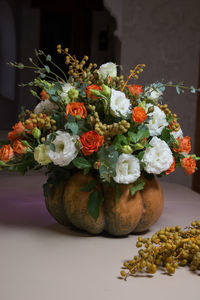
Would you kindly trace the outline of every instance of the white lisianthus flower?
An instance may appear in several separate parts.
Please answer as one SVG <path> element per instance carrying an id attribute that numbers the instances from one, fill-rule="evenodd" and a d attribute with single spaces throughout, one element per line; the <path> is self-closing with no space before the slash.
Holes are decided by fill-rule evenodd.
<path id="1" fill-rule="evenodd" d="M 38 163 L 42 165 L 46 165 L 52 162 L 48 155 L 47 154 L 47 146 L 43 144 L 42 144 L 40 145 L 39 145 L 35 148 L 34 153 L 34 158 Z"/>
<path id="2" fill-rule="evenodd" d="M 117 183 L 128 184 L 135 182 L 140 176 L 140 164 L 139 159 L 134 156 L 130 154 L 121 154 L 118 159 L 116 166 L 116 176 L 113 178 Z"/>
<path id="3" fill-rule="evenodd" d="M 107 63 L 106 63 L 100 66 L 100 67 L 97 71 L 98 74 L 100 79 L 106 79 L 109 75 L 112 78 L 117 76 L 117 67 L 115 63 L 109 62 Z"/>
<path id="4" fill-rule="evenodd" d="M 142 160 L 145 164 L 144 168 L 147 173 L 160 174 L 165 171 L 169 169 L 169 168 L 173 162 L 173 156 L 171 150 L 165 141 L 162 140 L 156 137 L 153 137 L 149 144 L 153 146 L 146 149 Z"/>
<path id="5" fill-rule="evenodd" d="M 110 107 L 112 115 L 116 116 L 117 117 L 122 117 L 120 116 L 127 117 L 131 112 L 131 108 L 130 110 L 131 105 L 130 100 L 127 98 L 126 97 L 124 93 L 120 91 L 116 91 L 115 89 L 111 89 L 111 92 Z"/>
<path id="6" fill-rule="evenodd" d="M 47 100 L 42 101 L 38 104 L 37 105 L 34 110 L 34 113 L 38 115 L 41 113 L 44 113 L 51 114 L 53 110 L 59 109 L 58 108 L 58 106 L 50 101 L 50 100 L 47 99 Z"/>
<path id="7" fill-rule="evenodd" d="M 76 142 L 79 137 L 77 136 L 72 136 L 68 133 L 63 131 L 57 131 L 56 133 L 57 135 L 54 141 L 52 142 L 55 146 L 55 151 L 51 150 L 49 146 L 47 152 L 47 153 L 49 157 L 55 165 L 64 166 L 65 166 L 69 165 L 72 160 L 77 156 L 78 152 L 78 150 L 76 146 Z"/>
<path id="8" fill-rule="evenodd" d="M 150 113 L 148 113 L 149 121 L 147 121 L 146 126 L 148 127 L 150 134 L 150 136 L 156 136 L 160 135 L 162 131 L 164 128 L 165 127 L 169 125 L 166 119 L 166 116 L 164 112 L 157 106 L 153 106 L 154 107 L 154 111 Z M 146 112 L 148 112 L 148 108 L 151 107 L 152 107 L 152 104 L 147 104 L 146 107 Z"/>
<path id="9" fill-rule="evenodd" d="M 62 91 L 60 95 L 60 96 L 62 100 L 70 102 L 70 100 L 68 94 L 69 91 L 74 88 L 70 83 L 67 83 L 62 86 Z"/>
<path id="10" fill-rule="evenodd" d="M 157 100 L 161 95 L 162 97 L 163 93 L 161 91 L 157 90 L 152 87 L 153 88 L 151 88 L 147 90 L 148 94 L 148 99 L 153 100 Z"/>
<path id="11" fill-rule="evenodd" d="M 183 133 L 181 129 L 177 130 L 179 131 L 172 131 L 171 134 L 171 136 L 172 134 L 175 139 L 182 138 L 183 138 Z"/>

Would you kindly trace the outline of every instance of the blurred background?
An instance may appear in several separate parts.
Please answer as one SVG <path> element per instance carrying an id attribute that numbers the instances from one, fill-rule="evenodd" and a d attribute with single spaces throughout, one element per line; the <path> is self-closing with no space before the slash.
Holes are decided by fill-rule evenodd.
<path id="1" fill-rule="evenodd" d="M 89 56 L 91 61 L 101 64 L 108 61 L 112 61 L 123 66 L 122 73 L 128 75 L 129 69 L 140 63 L 145 63 L 147 67 L 139 79 L 137 84 L 147 84 L 163 79 L 177 83 L 183 80 L 188 86 L 192 85 L 200 87 L 200 16 L 200 0 L 81 0 L 66 1 L 62 0 L 0 0 L 0 139 L 6 137 L 7 133 L 16 121 L 21 105 L 31 109 L 35 107 L 36 101 L 27 88 L 19 88 L 16 84 L 29 82 L 35 74 L 26 70 L 16 70 L 9 67 L 6 63 L 12 61 L 21 61 L 28 64 L 28 57 L 34 57 L 34 49 L 41 49 L 50 54 L 58 64 L 62 64 L 62 58 L 56 54 L 56 45 L 60 44 L 70 49 L 70 53 L 80 58 L 85 54 Z M 189 135 L 192 140 L 192 151 L 200 157 L 200 98 L 198 94 L 185 93 L 178 96 L 175 89 L 170 88 L 165 93 L 164 102 L 168 104 L 173 113 L 177 113 L 185 136 Z M 187 177 L 182 169 L 177 169 L 176 173 L 170 175 L 163 180 L 182 184 L 200 192 L 200 171 L 193 176 Z"/>

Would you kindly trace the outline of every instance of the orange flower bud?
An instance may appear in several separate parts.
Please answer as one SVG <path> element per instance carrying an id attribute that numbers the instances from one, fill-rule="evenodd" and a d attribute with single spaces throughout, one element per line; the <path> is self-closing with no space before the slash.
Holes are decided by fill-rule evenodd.
<path id="1" fill-rule="evenodd" d="M 132 118 L 135 123 L 142 123 L 146 120 L 147 116 L 147 115 L 144 108 L 142 107 L 134 107 L 134 109 L 132 111 Z"/>
<path id="2" fill-rule="evenodd" d="M 0 152 L 0 160 L 5 161 L 3 162 L 7 162 L 10 161 L 11 157 L 12 159 L 14 155 L 14 152 L 11 146 L 12 145 L 5 145 L 1 147 Z"/>
<path id="3" fill-rule="evenodd" d="M 27 147 L 22 144 L 21 141 L 17 140 L 15 141 L 14 141 L 13 145 L 13 149 L 15 153 L 20 155 L 26 152 L 27 148 Z"/>
<path id="4" fill-rule="evenodd" d="M 174 153 L 175 152 L 185 152 L 187 154 L 189 153 L 191 149 L 191 145 L 190 138 L 189 136 L 185 136 L 187 137 L 179 138 L 177 139 L 179 143 L 179 146 L 176 148 L 177 147 L 173 148 Z"/>
<path id="5" fill-rule="evenodd" d="M 187 175 L 190 175 L 195 172 L 196 165 L 196 161 L 190 156 L 190 157 L 183 158 L 181 161 L 181 165 L 184 169 Z"/>

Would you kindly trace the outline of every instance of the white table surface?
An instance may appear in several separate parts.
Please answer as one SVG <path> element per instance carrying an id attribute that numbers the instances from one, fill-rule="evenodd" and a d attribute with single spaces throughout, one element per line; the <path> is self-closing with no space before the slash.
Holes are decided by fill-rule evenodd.
<path id="1" fill-rule="evenodd" d="M 86 233 L 80 232 L 72 228 L 66 228 L 56 223 L 46 210 L 41 187 L 45 179 L 43 175 L 32 175 L 23 177 L 14 175 L 5 176 L 1 174 L 0 181 L 0 300 L 77 300 L 81 299 L 88 300 L 141 299 L 184 300 L 200 298 L 200 277 L 191 273 L 187 267 L 178 269 L 172 277 L 160 271 L 151 277 L 144 276 L 130 277 L 126 282 L 118 278 L 123 261 L 131 258 L 138 253 L 135 245 L 137 238 L 136 234 L 123 238 L 112 238 L 105 235 L 97 236 L 91 236 Z M 181 185 L 162 183 L 165 197 L 165 206 L 163 214 L 159 220 L 144 236 L 150 236 L 159 229 L 167 225 L 171 226 L 176 225 L 187 226 L 193 219 L 200 219 L 200 195 Z"/>

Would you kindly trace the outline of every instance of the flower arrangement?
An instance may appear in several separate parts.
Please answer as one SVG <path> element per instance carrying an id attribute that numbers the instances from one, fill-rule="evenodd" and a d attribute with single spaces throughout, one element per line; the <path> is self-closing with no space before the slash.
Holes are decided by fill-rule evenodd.
<path id="1" fill-rule="evenodd" d="M 36 62 L 31 58 L 29 58 L 31 65 L 27 66 L 21 63 L 10 63 L 10 65 L 21 69 L 32 68 L 36 75 L 34 81 L 21 86 L 29 86 L 31 94 L 40 101 L 33 111 L 22 108 L 19 118 L 19 122 L 14 125 L 12 130 L 8 135 L 8 141 L 1 142 L 0 155 L 0 168 L 23 173 L 31 169 L 37 170 L 43 167 L 47 168 L 48 183 L 55 183 L 64 178 L 68 179 L 75 173 L 81 170 L 86 176 L 89 172 L 95 174 L 96 181 L 91 180 L 85 190 L 92 191 L 88 205 L 88 210 L 94 219 L 98 218 L 100 206 L 103 200 L 103 195 L 100 189 L 95 190 L 96 182 L 106 182 L 110 185 L 116 186 L 116 202 L 121 194 L 120 185 L 132 184 L 130 191 L 131 195 L 144 188 L 145 184 L 144 178 L 150 179 L 156 176 L 170 175 L 179 166 L 183 167 L 187 175 L 195 173 L 197 156 L 190 153 L 191 145 L 189 136 L 184 137 L 176 114 L 171 112 L 167 105 L 162 103 L 163 92 L 167 86 L 175 87 L 179 94 L 186 89 L 193 93 L 200 90 L 193 87 L 186 87 L 181 83 L 177 84 L 158 82 L 146 86 L 130 84 L 131 79 L 136 80 L 144 68 L 145 64 L 139 64 L 131 71 L 127 79 L 122 75 L 118 77 L 116 64 L 109 62 L 102 65 L 98 68 L 96 64 L 88 63 L 87 55 L 80 61 L 70 55 L 68 49 L 62 49 L 61 45 L 57 45 L 57 52 L 65 55 L 65 62 L 67 66 L 67 74 L 54 63 L 50 55 L 45 55 L 44 51 L 36 51 Z M 43 189 L 50 188 L 46 184 Z"/>

